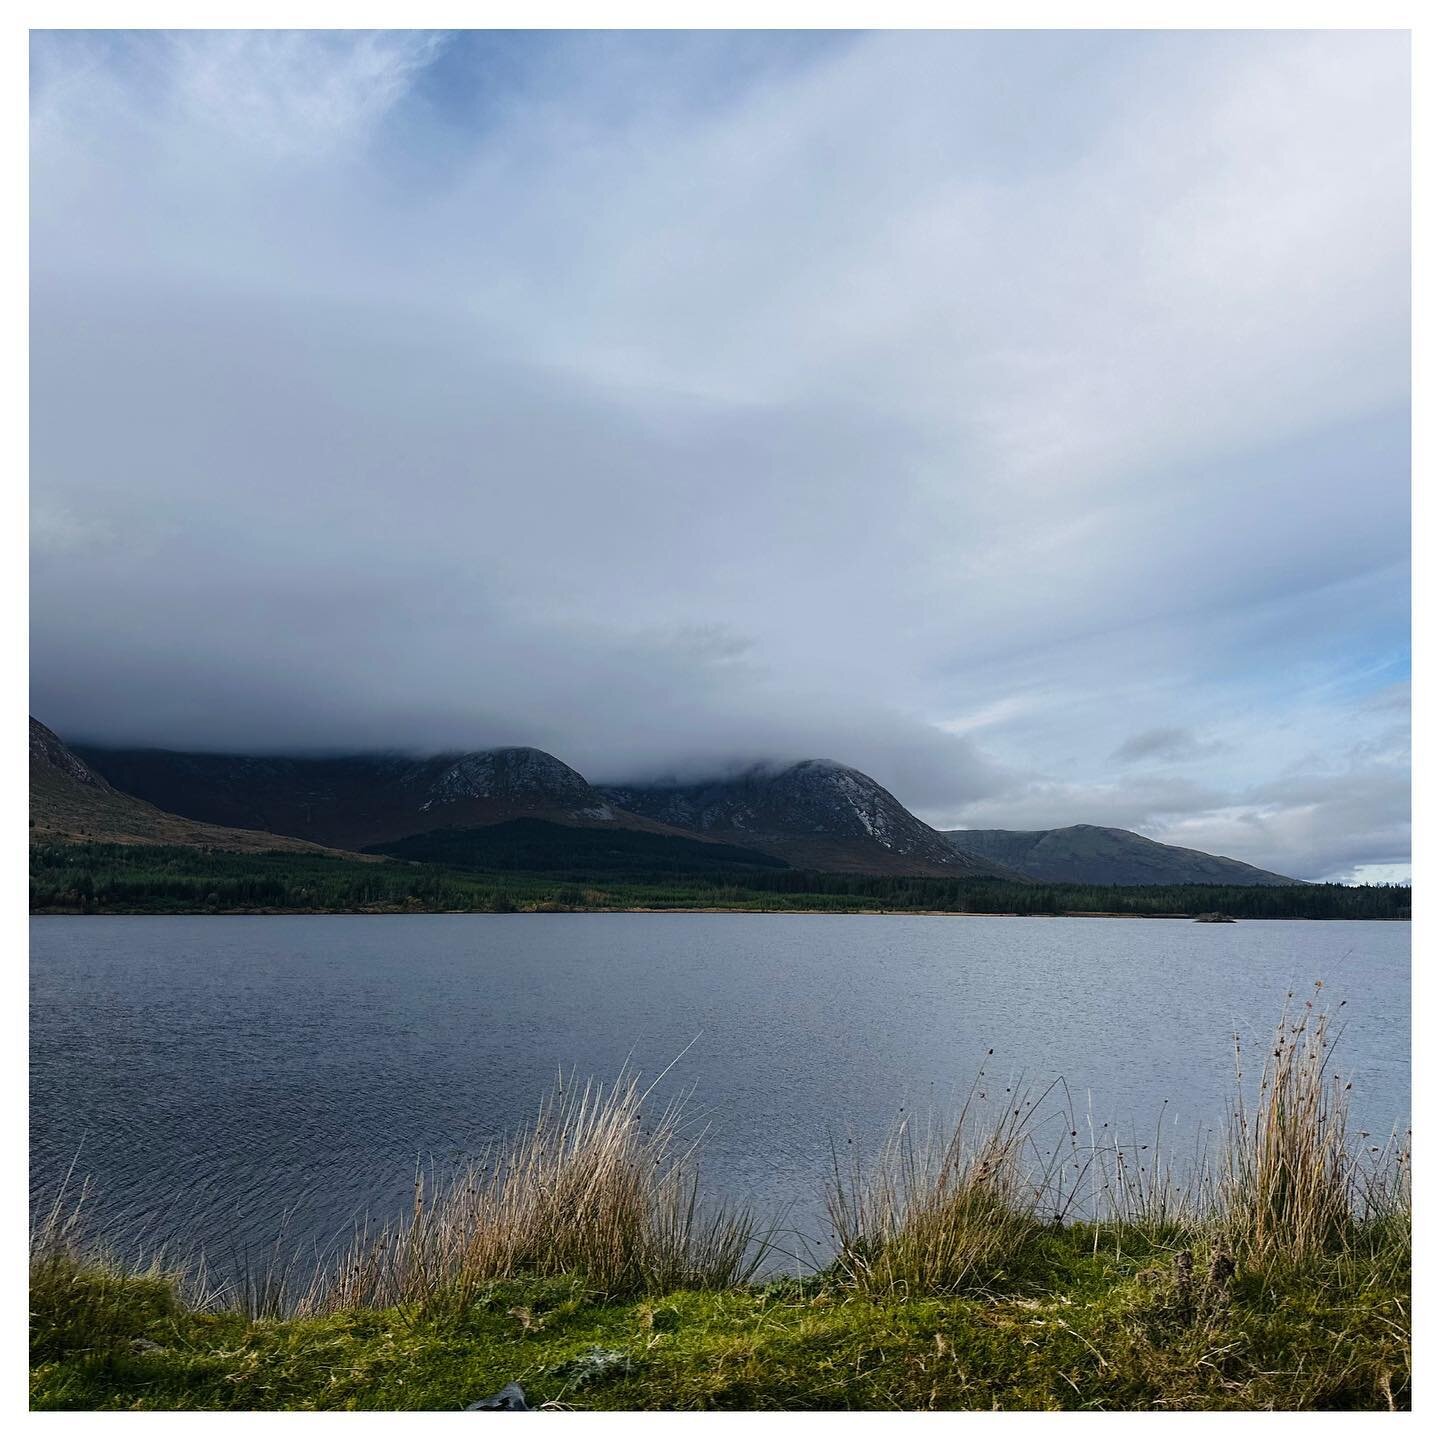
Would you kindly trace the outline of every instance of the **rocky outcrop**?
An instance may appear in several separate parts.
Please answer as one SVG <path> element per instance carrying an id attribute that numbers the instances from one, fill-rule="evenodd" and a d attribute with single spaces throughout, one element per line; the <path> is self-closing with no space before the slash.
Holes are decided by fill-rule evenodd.
<path id="1" fill-rule="evenodd" d="M 963 855 L 941 835 L 908 811 L 890 792 L 864 773 L 831 760 L 815 759 L 784 766 L 754 765 L 729 777 L 701 782 L 607 787 L 602 793 L 617 806 L 680 827 L 766 850 L 798 866 L 843 871 L 960 876 L 1000 873 L 1003 869 Z"/>

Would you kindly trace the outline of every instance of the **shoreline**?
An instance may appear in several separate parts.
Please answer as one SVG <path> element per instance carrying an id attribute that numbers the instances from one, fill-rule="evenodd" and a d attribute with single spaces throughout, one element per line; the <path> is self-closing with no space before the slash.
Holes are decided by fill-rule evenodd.
<path id="1" fill-rule="evenodd" d="M 703 1155 L 676 1102 L 649 1122 L 651 1091 L 633 1071 L 598 1089 L 559 1078 L 532 1118 L 469 1166 L 418 1184 L 411 1214 L 351 1208 L 355 1230 L 294 1272 L 277 1239 L 268 1267 L 255 1272 L 238 1244 L 234 1273 L 205 1268 L 203 1249 L 166 1268 L 73 1229 L 56 1200 L 29 1245 L 31 1410 L 468 1410 L 517 1382 L 526 1408 L 691 1411 L 1392 1410 L 1410 1407 L 1411 1220 L 1409 1132 L 1372 1152 L 1350 1122 L 1347 1088 L 1329 1101 L 1329 1011 L 1292 1008 L 1289 998 L 1252 1107 L 1237 1080 L 1242 1130 L 1226 1127 L 1196 1155 L 1241 1181 L 1214 1191 L 1198 1170 L 1177 1186 L 1134 1169 L 1142 1146 L 1106 1128 L 1067 1195 L 1032 1186 L 1054 1117 L 1036 1116 L 1048 1087 L 1029 1103 L 997 1097 L 999 1116 L 974 1132 L 966 1106 L 938 1132 L 945 1168 L 896 1162 L 893 1144 L 857 1150 L 822 1184 L 833 1226 L 829 1244 L 786 1227 L 787 1208 L 756 1209 L 721 1192 L 699 1200 Z M 1315 1175 L 1291 1190 L 1277 1218 L 1275 1182 Z M 1060 1111 L 1072 1138 L 1081 1124 L 1066 1091 Z"/>
<path id="2" fill-rule="evenodd" d="M 1183 920 L 1200 923 L 1193 914 L 1182 912 L 1155 913 L 1087 911 L 1034 912 L 873 909 L 756 908 L 752 907 L 676 907 L 578 907 L 501 911 L 467 909 L 459 910 L 292 908 L 269 908 L 182 910 L 171 911 L 110 908 L 92 911 L 54 908 L 28 911 L 30 918 L 60 917 L 81 918 L 129 917 L 182 918 L 317 916 L 365 916 L 376 918 L 395 916 L 492 916 L 576 914 L 591 915 L 620 914 L 682 915 L 707 914 L 758 915 L 800 915 L 837 918 L 861 916 L 921 916 L 966 919 L 1008 918 L 1042 920 L 1078 918 L 1138 920 Z M 1235 916 L 1230 923 L 1261 923 L 1286 920 L 1335 920 L 1347 923 L 1361 919 L 1381 923 L 1410 923 L 1410 916 L 1351 917 L 1261 916 Z"/>

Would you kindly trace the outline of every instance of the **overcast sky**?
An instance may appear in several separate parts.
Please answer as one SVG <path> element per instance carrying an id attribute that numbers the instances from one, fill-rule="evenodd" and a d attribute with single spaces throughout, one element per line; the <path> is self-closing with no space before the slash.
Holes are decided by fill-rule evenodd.
<path id="1" fill-rule="evenodd" d="M 1391 878 L 1409 874 L 1409 55 L 1402 33 L 527 35 L 36 33 L 32 49 L 32 710 L 68 738 L 215 749 L 543 746 L 599 781 L 712 772 L 745 759 L 829 756 L 866 769 L 933 825 L 1037 828 L 1085 821 L 1126 827 L 1308 878 Z"/>

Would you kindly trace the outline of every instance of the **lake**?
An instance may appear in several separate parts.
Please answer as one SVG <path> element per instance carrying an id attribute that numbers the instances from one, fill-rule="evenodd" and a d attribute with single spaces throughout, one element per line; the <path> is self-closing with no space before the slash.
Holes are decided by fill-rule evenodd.
<path id="1" fill-rule="evenodd" d="M 331 1243 L 360 1211 L 385 1216 L 405 1206 L 418 1158 L 448 1163 L 525 1121 L 560 1070 L 613 1079 L 627 1060 L 652 1076 L 678 1057 L 663 1091 L 693 1090 L 694 1111 L 706 1121 L 705 1189 L 789 1209 L 789 1223 L 824 1246 L 820 1193 L 833 1136 L 869 1146 L 900 1114 L 946 1109 L 985 1063 L 992 1087 L 1064 1079 L 1078 1116 L 1152 1132 L 1160 1115 L 1180 1142 L 1221 1125 L 1233 1087 L 1235 1031 L 1250 1055 L 1261 1052 L 1289 989 L 1303 1002 L 1317 979 L 1346 1025 L 1336 1064 L 1354 1078 L 1354 1119 L 1378 1133 L 1409 1122 L 1411 928 L 1407 923 L 1270 921 L 1205 926 L 1182 920 L 715 914 L 439 916 L 39 917 L 31 921 L 31 1199 L 42 1204 L 71 1163 L 92 1182 L 91 1221 L 110 1234 L 205 1248 L 220 1267 L 242 1252 Z"/>

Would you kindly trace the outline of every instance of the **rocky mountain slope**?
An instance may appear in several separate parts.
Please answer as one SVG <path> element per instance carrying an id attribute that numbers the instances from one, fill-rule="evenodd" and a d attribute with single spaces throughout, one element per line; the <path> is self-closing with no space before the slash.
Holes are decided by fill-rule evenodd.
<path id="1" fill-rule="evenodd" d="M 943 832 L 948 840 L 966 852 L 993 860 L 1038 882 L 1110 885 L 1174 884 L 1289 885 L 1296 881 L 1230 858 L 1161 843 L 1127 830 L 1083 824 L 1041 831 L 983 830 L 955 830 Z"/>
<path id="2" fill-rule="evenodd" d="M 973 830 L 938 832 L 922 822 L 870 776 L 832 760 L 810 760 L 788 765 L 760 764 L 719 780 L 598 787 L 556 757 L 536 748 L 512 747 L 418 758 L 397 753 L 318 757 L 233 755 L 68 746 L 31 719 L 32 834 L 248 849 L 329 847 L 380 850 L 411 838 L 451 832 L 450 847 L 489 853 L 495 845 L 464 833 L 517 821 L 550 822 L 527 835 L 525 854 L 534 853 L 538 835 L 569 857 L 575 828 L 641 832 L 745 848 L 801 868 L 846 873 L 1008 878 L 1054 883 L 1283 885 L 1294 881 L 1233 859 L 1165 845 L 1121 829 L 1084 825 L 1041 831 Z"/>
<path id="3" fill-rule="evenodd" d="M 894 796 L 865 774 L 830 760 L 809 760 L 782 767 L 757 765 L 727 779 L 688 784 L 609 787 L 600 792 L 617 807 L 687 830 L 766 851 L 800 867 L 839 872 L 973 876 L 1005 873 L 1005 867 L 969 856 L 906 810 Z"/>
<path id="4" fill-rule="evenodd" d="M 964 876 L 998 873 L 1004 868 L 965 856 L 868 776 L 835 762 L 815 760 L 785 767 L 755 766 L 736 777 L 702 784 L 596 788 L 575 770 L 543 751 L 520 747 L 420 758 L 396 754 L 308 757 L 224 755 L 76 747 L 80 761 L 103 771 L 116 785 L 159 807 L 206 823 L 279 832 L 338 847 L 382 849 L 393 842 L 442 830 L 460 832 L 517 820 L 543 820 L 562 826 L 637 830 L 747 847 L 801 867 L 843 872 Z"/>
<path id="5" fill-rule="evenodd" d="M 50 729 L 30 717 L 30 833 L 32 840 L 71 840 L 131 844 L 182 845 L 241 852 L 277 850 L 328 854 L 325 847 L 294 838 L 250 829 L 230 829 L 171 814 L 115 788 L 96 768 L 66 747 Z"/>
<path id="6" fill-rule="evenodd" d="M 79 755 L 102 769 L 118 785 L 162 807 L 210 823 L 278 831 L 326 844 L 356 849 L 438 829 L 489 825 L 522 818 L 545 819 L 568 825 L 606 825 L 660 829 L 650 822 L 621 814 L 577 772 L 547 752 L 522 746 L 418 759 L 398 754 L 353 755 L 326 758 L 200 754 L 158 750 L 105 750 L 85 746 Z"/>

